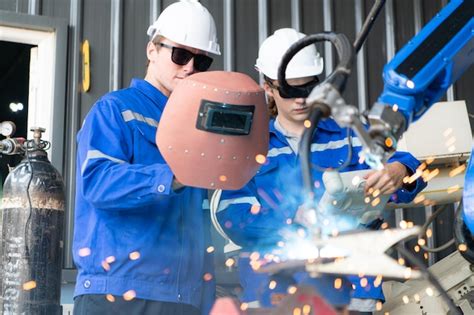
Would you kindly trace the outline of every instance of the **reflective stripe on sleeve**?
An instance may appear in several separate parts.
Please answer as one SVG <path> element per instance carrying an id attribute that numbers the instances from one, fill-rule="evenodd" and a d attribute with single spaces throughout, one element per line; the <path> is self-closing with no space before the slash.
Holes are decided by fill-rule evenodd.
<path id="1" fill-rule="evenodd" d="M 124 161 L 108 155 L 98 150 L 89 150 L 87 153 L 86 159 L 82 165 L 81 170 L 81 174 L 83 174 L 87 165 L 89 161 L 89 160 L 96 159 L 101 159 L 101 158 L 105 159 L 118 163 L 125 163 L 125 161 Z"/>
<path id="2" fill-rule="evenodd" d="M 158 122 L 155 120 L 151 118 L 145 117 L 141 114 L 134 112 L 131 111 L 131 110 L 127 110 L 122 112 L 122 116 L 125 122 L 128 122 L 133 120 L 137 120 L 145 123 L 149 125 L 154 127 L 158 127 Z"/>

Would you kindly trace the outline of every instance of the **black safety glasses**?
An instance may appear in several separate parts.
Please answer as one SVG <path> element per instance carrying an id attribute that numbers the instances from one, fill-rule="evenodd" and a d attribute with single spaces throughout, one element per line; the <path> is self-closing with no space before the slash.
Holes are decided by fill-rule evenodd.
<path id="1" fill-rule="evenodd" d="M 311 92 L 320 82 L 317 76 L 314 79 L 304 84 L 295 86 L 296 85 L 291 85 L 294 87 L 299 89 L 295 92 L 295 94 L 290 95 L 288 94 L 279 86 L 274 85 L 270 80 L 266 80 L 266 81 L 272 88 L 277 89 L 281 97 L 286 99 L 299 98 L 307 98 Z"/>
<path id="2" fill-rule="evenodd" d="M 174 63 L 181 66 L 185 65 L 194 57 L 194 68 L 200 72 L 208 70 L 212 63 L 213 59 L 207 55 L 199 54 L 195 54 L 183 48 L 177 47 L 172 46 L 164 43 L 157 43 L 162 47 L 164 47 L 172 50 L 171 58 Z"/>

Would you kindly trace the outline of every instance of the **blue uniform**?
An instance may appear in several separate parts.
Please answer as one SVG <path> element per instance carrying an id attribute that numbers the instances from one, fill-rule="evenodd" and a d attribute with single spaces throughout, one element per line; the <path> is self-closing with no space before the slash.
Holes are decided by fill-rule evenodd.
<path id="1" fill-rule="evenodd" d="M 295 224 L 288 225 L 288 219 L 294 219 L 298 207 L 304 203 L 304 193 L 299 156 L 294 153 L 284 135 L 275 128 L 275 120 L 271 120 L 269 128 L 270 132 L 270 143 L 266 162 L 251 181 L 240 190 L 223 192 L 217 214 L 219 222 L 233 241 L 243 247 L 243 252 L 261 251 L 263 247 L 274 245 L 282 239 L 281 231 L 295 228 Z M 336 168 L 343 164 L 348 154 L 347 130 L 340 128 L 334 120 L 328 119 L 319 122 L 311 147 L 311 163 L 324 168 Z M 255 274 L 249 264 L 249 258 L 244 256 L 239 260 L 241 280 L 244 290 L 243 301 L 250 301 L 260 299 L 264 304 L 268 304 L 268 299 L 265 295 L 266 285 L 269 276 L 262 274 Z M 420 178 L 410 190 L 402 188 L 392 196 L 392 201 L 399 202 L 409 202 L 427 185 Z M 358 138 L 352 135 L 353 154 L 348 166 L 341 171 L 350 171 L 368 169 L 368 165 L 359 163 L 359 153 L 362 147 Z M 357 282 L 353 296 L 357 298 L 367 298 L 384 299 L 380 286 L 376 288 L 370 285 L 361 288 Z M 402 163 L 413 173 L 419 165 L 419 161 L 408 153 L 397 152 L 388 162 L 398 161 Z M 324 186 L 321 172 L 316 170 L 313 173 L 316 188 L 316 200 L 320 198 L 324 192 Z M 291 281 L 315 282 L 315 286 L 320 288 L 320 295 L 327 285 L 323 284 L 327 279 L 316 281 L 297 274 Z M 345 304 L 348 300 L 337 296 L 337 294 L 330 293 L 330 302 L 334 304 Z M 346 293 L 341 296 L 347 295 L 351 289 L 349 285 L 338 290 Z M 256 205 L 259 211 L 252 211 L 252 205 Z M 341 224 L 339 231 L 345 229 Z M 329 287 L 333 286 L 332 281 Z"/>
<path id="2" fill-rule="evenodd" d="M 215 289 L 213 277 L 212 255 L 205 250 L 209 245 L 209 220 L 202 207 L 208 193 L 202 189 L 185 187 L 175 192 L 172 188 L 173 174 L 155 145 L 155 136 L 160 118 L 168 98 L 146 81 L 134 79 L 129 88 L 107 94 L 96 102 L 87 116 L 78 135 L 77 180 L 73 253 L 78 272 L 75 295 L 91 294 L 134 295 L 138 298 L 159 301 L 189 304 L 206 311 L 212 304 Z"/>

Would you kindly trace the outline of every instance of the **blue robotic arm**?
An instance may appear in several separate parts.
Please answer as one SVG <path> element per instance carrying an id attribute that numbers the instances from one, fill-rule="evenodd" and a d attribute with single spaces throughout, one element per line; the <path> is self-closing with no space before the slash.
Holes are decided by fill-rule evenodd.
<path id="1" fill-rule="evenodd" d="M 370 127 L 369 132 L 373 144 L 365 150 L 366 160 L 371 166 L 376 167 L 387 160 L 390 155 L 395 151 L 397 141 L 410 124 L 420 118 L 446 91 L 474 62 L 474 0 L 452 0 L 411 40 L 396 55 L 384 68 L 383 78 L 385 83 L 383 92 L 369 114 Z"/>

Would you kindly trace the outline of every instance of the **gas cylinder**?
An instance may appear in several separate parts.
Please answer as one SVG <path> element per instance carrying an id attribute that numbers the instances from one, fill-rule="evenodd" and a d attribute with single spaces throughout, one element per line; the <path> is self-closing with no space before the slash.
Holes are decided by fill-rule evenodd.
<path id="1" fill-rule="evenodd" d="M 0 309 L 2 314 L 61 314 L 60 297 L 62 244 L 64 219 L 65 200 L 64 185 L 60 174 L 49 161 L 45 150 L 50 144 L 41 140 L 42 128 L 34 128 L 34 140 L 26 141 L 24 158 L 9 174 L 5 180 L 1 207 L 2 219 L 2 250 L 0 258 L 0 279 L 2 279 L 0 290 Z"/>

